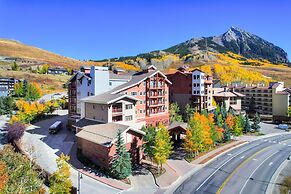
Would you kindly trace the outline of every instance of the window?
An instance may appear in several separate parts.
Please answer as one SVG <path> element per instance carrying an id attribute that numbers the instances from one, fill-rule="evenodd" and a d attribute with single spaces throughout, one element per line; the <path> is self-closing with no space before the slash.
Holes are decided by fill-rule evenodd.
<path id="1" fill-rule="evenodd" d="M 127 116 L 125 116 L 125 121 L 131 121 L 133 118 L 133 116 L 131 115 Z"/>
<path id="2" fill-rule="evenodd" d="M 143 113 L 143 110 L 140 110 L 140 113 Z"/>
<path id="3" fill-rule="evenodd" d="M 200 87 L 200 85 L 201 84 L 197 83 L 197 87 Z"/>
<path id="4" fill-rule="evenodd" d="M 133 105 L 132 107 L 132 104 L 127 104 L 126 106 L 125 104 L 125 109 L 128 110 L 128 109 L 132 109 Z"/>
<path id="5" fill-rule="evenodd" d="M 196 75 L 194 75 L 193 77 L 194 81 L 196 79 Z"/>
<path id="6" fill-rule="evenodd" d="M 196 90 L 195 91 L 194 89 L 193 94 L 196 94 Z"/>
<path id="7" fill-rule="evenodd" d="M 146 92 L 142 93 L 145 95 L 146 95 Z"/>
<path id="8" fill-rule="evenodd" d="M 95 105 L 93 103 L 93 109 L 95 109 Z"/>
<path id="9" fill-rule="evenodd" d="M 109 82 L 109 86 L 112 86 L 112 82 Z"/>
<path id="10" fill-rule="evenodd" d="M 131 92 L 132 97 L 133 96 L 136 96 L 137 94 L 137 92 Z"/>
<path id="11" fill-rule="evenodd" d="M 142 102 L 144 101 L 140 101 L 140 104 L 144 103 Z"/>
<path id="12" fill-rule="evenodd" d="M 87 92 L 87 96 L 90 96 L 90 92 Z"/>
<path id="13" fill-rule="evenodd" d="M 140 95 L 143 95 L 142 91 L 141 93 L 140 91 Z"/>

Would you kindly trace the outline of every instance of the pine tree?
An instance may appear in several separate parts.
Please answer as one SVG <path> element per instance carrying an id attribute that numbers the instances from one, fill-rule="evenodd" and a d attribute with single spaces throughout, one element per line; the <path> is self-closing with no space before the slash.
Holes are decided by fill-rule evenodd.
<path id="1" fill-rule="evenodd" d="M 190 119 L 191 118 L 192 118 L 195 112 L 195 109 L 193 108 L 188 104 L 186 104 L 185 109 L 186 115 L 186 119 L 185 119 L 187 123 L 189 121 Z"/>
<path id="2" fill-rule="evenodd" d="M 223 130 L 224 128 L 223 134 L 223 138 L 225 142 L 229 141 L 231 138 L 229 128 L 228 128 L 226 123 L 224 123 Z"/>
<path id="3" fill-rule="evenodd" d="M 126 149 L 123 137 L 122 138 L 122 134 L 120 130 L 118 130 L 116 146 L 116 152 L 114 156 L 113 157 L 111 165 L 111 172 L 114 177 L 118 179 L 124 179 L 131 175 L 132 171 L 131 159 L 130 154 Z"/>
<path id="4" fill-rule="evenodd" d="M 251 127 L 256 130 L 258 131 L 259 128 L 260 130 L 260 124 L 259 126 L 260 122 L 260 117 L 258 113 L 256 113 L 254 119 L 253 118 L 253 123 Z"/>
<path id="5" fill-rule="evenodd" d="M 251 128 L 250 120 L 249 119 L 247 114 L 245 117 L 244 131 L 244 133 L 246 133 L 250 132 Z"/>
<path id="6" fill-rule="evenodd" d="M 173 147 L 172 144 L 171 138 L 169 134 L 168 129 L 164 126 L 160 124 L 159 123 L 158 129 L 155 140 L 154 157 L 155 162 L 159 165 L 158 166 L 159 173 L 161 173 L 162 167 L 163 164 L 167 162 L 166 161 L 169 157 L 172 152 Z"/>

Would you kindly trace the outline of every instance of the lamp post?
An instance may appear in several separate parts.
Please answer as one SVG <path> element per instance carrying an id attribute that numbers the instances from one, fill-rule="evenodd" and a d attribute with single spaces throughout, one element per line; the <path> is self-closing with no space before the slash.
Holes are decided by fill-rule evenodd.
<path id="1" fill-rule="evenodd" d="M 81 194 L 81 190 L 80 192 L 81 186 L 80 184 L 82 177 L 83 179 L 82 175 L 78 169 L 78 184 L 77 193 L 80 194 Z"/>

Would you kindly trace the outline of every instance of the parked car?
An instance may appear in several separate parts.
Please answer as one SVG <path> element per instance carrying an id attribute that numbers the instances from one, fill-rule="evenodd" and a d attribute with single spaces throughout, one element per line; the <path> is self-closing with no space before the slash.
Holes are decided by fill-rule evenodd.
<path id="1" fill-rule="evenodd" d="M 289 131 L 289 128 L 287 124 L 280 124 L 279 123 L 278 128 L 286 131 Z"/>
<path id="2" fill-rule="evenodd" d="M 55 134 L 61 130 L 63 126 L 62 122 L 61 121 L 57 121 L 49 127 L 49 133 L 54 134 Z"/>

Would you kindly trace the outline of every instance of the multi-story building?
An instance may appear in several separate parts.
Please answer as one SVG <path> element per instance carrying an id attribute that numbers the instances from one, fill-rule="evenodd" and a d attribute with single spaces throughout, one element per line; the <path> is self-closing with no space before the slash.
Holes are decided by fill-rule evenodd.
<path id="1" fill-rule="evenodd" d="M 62 67 L 58 67 L 54 68 L 48 68 L 48 73 L 47 71 L 48 74 L 57 75 L 68 75 L 69 73 L 67 69 Z"/>
<path id="2" fill-rule="evenodd" d="M 110 72 L 107 67 L 94 67 L 96 66 L 90 67 L 82 66 L 78 72 L 73 75 L 70 79 L 67 84 L 68 86 L 69 106 L 68 127 L 72 128 L 72 125 L 80 118 L 81 112 L 81 104 L 80 100 L 86 97 L 101 94 L 129 81 L 131 76 L 126 74 L 122 74 L 118 75 Z"/>
<path id="3" fill-rule="evenodd" d="M 173 102 L 177 102 L 179 106 L 182 113 L 185 113 L 185 105 L 190 104 L 194 108 L 199 111 L 204 110 L 211 111 L 216 108 L 212 105 L 212 77 L 208 75 L 198 69 L 196 69 L 190 72 L 185 68 L 183 67 L 178 69 L 174 74 L 166 75 L 172 83 L 170 87 L 170 100 L 173 104 Z"/>
<path id="4" fill-rule="evenodd" d="M 284 82 L 271 82 L 268 87 L 264 86 L 234 86 L 228 87 L 233 89 L 234 91 L 239 92 L 245 95 L 242 99 L 242 108 L 246 110 L 248 110 L 250 106 L 254 106 L 255 111 L 261 114 L 266 115 L 281 116 L 285 117 L 287 116 L 288 108 L 291 104 L 291 90 L 287 88 L 284 88 Z"/>
<path id="5" fill-rule="evenodd" d="M 205 110 L 209 112 L 213 111 L 216 107 L 212 105 L 214 100 L 219 104 L 225 104 L 227 109 L 231 108 L 235 110 L 236 113 L 240 113 L 241 109 L 241 98 L 243 95 L 237 92 L 231 91 L 225 88 L 213 88 L 213 80 L 211 76 L 207 75 L 202 70 L 196 69 L 190 72 L 185 67 L 181 67 L 174 74 L 166 75 L 172 83 L 170 87 L 170 103 L 177 102 L 179 106 L 182 113 L 185 114 L 185 105 L 188 104 L 200 112 L 200 111 Z"/>
<path id="6" fill-rule="evenodd" d="M 3 87 L 8 88 L 8 94 L 9 94 L 13 93 L 14 89 L 15 82 L 16 83 L 20 82 L 19 81 L 18 79 L 12 78 L 0 78 L 0 87 Z"/>
<path id="7" fill-rule="evenodd" d="M 212 88 L 213 97 L 216 103 L 221 107 L 221 106 L 225 106 L 226 110 L 232 109 L 236 115 L 242 112 L 241 104 L 242 99 L 244 96 L 243 94 L 233 91 L 233 90 L 226 87 L 222 88 Z"/>
<path id="8" fill-rule="evenodd" d="M 76 129 L 78 141 L 78 147 L 84 155 L 100 166 L 108 168 L 115 149 L 114 143 L 118 130 L 122 130 L 126 144 L 132 155 L 134 162 L 139 162 L 142 156 L 141 146 L 143 133 L 140 129 L 144 126 L 157 126 L 160 122 L 165 125 L 169 125 L 169 97 L 169 86 L 171 83 L 164 74 L 157 70 L 154 66 L 150 66 L 145 70 L 133 75 L 129 81 L 125 83 L 113 88 L 107 92 L 103 92 L 98 95 L 90 96 L 80 99 L 80 119 L 73 125 Z M 116 74 L 116 80 L 121 78 Z M 102 89 L 98 87 L 98 92 Z M 96 67 L 90 69 L 96 69 Z"/>

